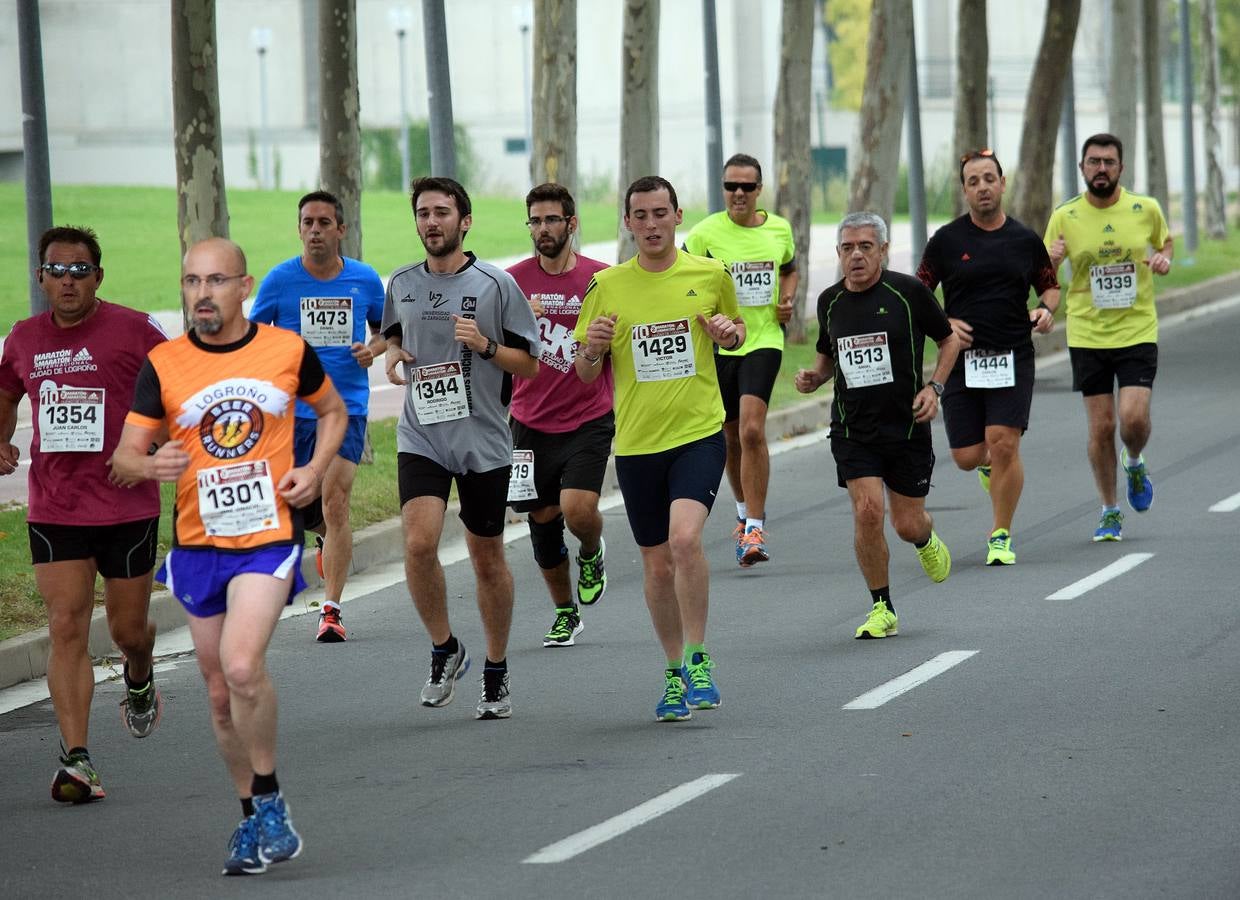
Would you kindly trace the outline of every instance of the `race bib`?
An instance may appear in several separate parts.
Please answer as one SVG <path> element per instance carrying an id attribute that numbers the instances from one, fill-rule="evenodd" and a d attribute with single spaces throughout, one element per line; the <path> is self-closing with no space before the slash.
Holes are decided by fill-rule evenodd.
<path id="1" fill-rule="evenodd" d="M 208 536 L 235 537 L 279 528 L 275 497 L 268 460 L 252 461 L 199 470 L 197 475 L 199 515 Z"/>
<path id="2" fill-rule="evenodd" d="M 738 304 L 743 307 L 752 307 L 769 305 L 772 301 L 775 281 L 775 265 L 773 261 L 738 262 L 731 264 L 731 273 L 734 283 Z"/>
<path id="3" fill-rule="evenodd" d="M 411 395 L 419 423 L 424 425 L 465 418 L 470 414 L 469 403 L 465 391 L 461 364 L 455 361 L 412 368 Z"/>
<path id="4" fill-rule="evenodd" d="M 1130 262 L 1090 266 L 1090 288 L 1093 306 L 1100 309 L 1109 309 L 1128 308 L 1134 305 L 1137 293 L 1136 263 Z"/>
<path id="5" fill-rule="evenodd" d="M 300 325 L 302 338 L 313 347 L 351 346 L 353 342 L 353 300 L 348 297 L 302 297 L 300 303 Z"/>
<path id="6" fill-rule="evenodd" d="M 1011 387 L 1015 385 L 1014 352 L 1010 350 L 1005 351 L 993 350 L 970 350 L 965 350 L 964 365 L 966 386 L 970 388 L 1002 388 Z"/>
<path id="7" fill-rule="evenodd" d="M 536 499 L 537 495 L 534 482 L 534 451 L 528 450 L 514 449 L 512 453 L 512 464 L 507 501 L 512 502 Z"/>
<path id="8" fill-rule="evenodd" d="M 101 388 L 58 387 L 48 380 L 40 387 L 39 430 L 41 452 L 99 452 L 103 449 L 105 414 L 105 390 Z"/>
<path id="9" fill-rule="evenodd" d="M 893 376 L 886 332 L 840 337 L 837 341 L 837 358 L 848 387 L 854 388 L 878 385 L 893 382 Z"/>
<path id="10" fill-rule="evenodd" d="M 636 325 L 632 329 L 631 342 L 637 382 L 645 382 L 679 379 L 696 375 L 696 368 L 689 319 L 679 319 L 674 321 Z"/>

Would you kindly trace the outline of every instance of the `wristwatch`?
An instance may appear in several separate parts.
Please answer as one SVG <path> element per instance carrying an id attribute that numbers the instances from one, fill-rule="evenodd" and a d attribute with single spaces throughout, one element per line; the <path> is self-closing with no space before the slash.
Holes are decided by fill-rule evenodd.
<path id="1" fill-rule="evenodd" d="M 944 392 L 945 388 L 943 384 L 933 380 L 928 382 L 928 386 L 933 389 L 937 397 L 941 398 Z"/>
<path id="2" fill-rule="evenodd" d="M 493 339 L 488 339 L 485 349 L 479 353 L 479 357 L 484 360 L 492 359 L 496 354 L 498 347 L 497 342 Z"/>

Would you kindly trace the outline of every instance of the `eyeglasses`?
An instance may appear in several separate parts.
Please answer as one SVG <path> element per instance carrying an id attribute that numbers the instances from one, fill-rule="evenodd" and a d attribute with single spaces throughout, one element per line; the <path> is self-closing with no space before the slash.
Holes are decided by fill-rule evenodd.
<path id="1" fill-rule="evenodd" d="M 550 227 L 555 227 L 567 221 L 567 218 L 559 215 L 551 215 L 544 217 L 531 217 L 526 222 L 527 226 L 531 228 L 537 228 L 545 224 Z"/>
<path id="2" fill-rule="evenodd" d="M 44 263 L 39 266 L 40 270 L 56 279 L 63 278 L 67 273 L 75 280 L 83 280 L 95 272 L 100 271 L 100 267 L 91 264 L 78 262 L 69 264 L 55 263 Z"/>
<path id="3" fill-rule="evenodd" d="M 181 282 L 184 288 L 191 291 L 197 289 L 200 285 L 204 283 L 211 288 L 219 288 L 229 281 L 246 277 L 246 273 L 225 276 L 221 274 L 216 273 L 208 275 L 204 278 L 196 275 L 187 275 L 182 278 Z"/>
<path id="4" fill-rule="evenodd" d="M 761 182 L 746 182 L 724 181 L 723 186 L 724 190 L 730 193 L 740 190 L 746 193 L 750 193 L 756 190 L 759 186 Z"/>
<path id="5" fill-rule="evenodd" d="M 1120 164 L 1120 160 L 1116 158 L 1101 158 L 1092 156 L 1084 159 L 1085 166 L 1092 168 L 1117 168 Z"/>

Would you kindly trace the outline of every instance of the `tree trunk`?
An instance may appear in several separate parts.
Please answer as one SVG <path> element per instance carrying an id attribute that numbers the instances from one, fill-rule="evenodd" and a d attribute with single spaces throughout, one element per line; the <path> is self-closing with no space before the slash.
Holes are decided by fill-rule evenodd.
<path id="1" fill-rule="evenodd" d="M 629 184 L 638 178 L 658 173 L 658 57 L 660 6 L 659 0 L 625 0 L 622 57 L 622 110 L 620 160 L 619 209 L 621 216 L 617 254 L 618 261 L 623 262 L 635 255 L 636 249 L 632 234 L 623 225 L 624 194 Z"/>
<path id="2" fill-rule="evenodd" d="M 987 125 L 988 42 L 986 0 L 959 0 L 956 43 L 956 80 L 954 92 L 954 142 L 951 159 L 977 149 L 988 147 Z M 961 190 L 953 190 L 955 215 L 961 215 L 967 210 Z"/>
<path id="3" fill-rule="evenodd" d="M 1202 107 L 1206 178 L 1205 214 L 1207 237 L 1219 241 L 1226 237 L 1226 201 L 1222 162 L 1221 135 L 1219 125 L 1219 54 L 1217 42 L 1217 29 L 1218 21 L 1216 0 L 1200 0 L 1201 25 L 1200 30 L 1202 70 Z"/>
<path id="4" fill-rule="evenodd" d="M 357 259 L 362 259 L 361 187 L 362 182 L 357 55 L 356 0 L 319 0 L 320 96 L 320 180 L 323 189 L 335 194 L 344 207 L 347 230 L 341 248 L 342 255 Z"/>
<path id="5" fill-rule="evenodd" d="M 532 184 L 555 182 L 562 184 L 575 196 L 577 175 L 577 0 L 534 0 L 532 133 L 533 144 L 530 163 Z"/>
<path id="6" fill-rule="evenodd" d="M 809 278 L 810 240 L 810 208 L 812 185 L 812 160 L 810 148 L 811 70 L 814 29 L 814 0 L 783 0 L 779 74 L 774 113 L 775 174 L 776 178 L 775 210 L 792 224 L 800 277 L 793 305 L 793 313 L 787 327 L 787 338 L 794 343 L 806 342 L 805 301 Z"/>
<path id="7" fill-rule="evenodd" d="M 899 164 L 901 137 L 908 83 L 908 62 L 912 39 L 913 16 L 911 0 L 874 0 L 871 11 L 865 78 L 854 167 L 850 185 L 849 212 L 870 210 L 881 216 L 890 226 L 899 179 Z"/>
<path id="8" fill-rule="evenodd" d="M 1136 160 L 1137 82 L 1135 75 L 1133 55 L 1138 43 L 1137 17 L 1139 10 L 1137 4 L 1129 0 L 1110 0 L 1110 12 L 1111 20 L 1107 102 L 1109 131 L 1121 140 L 1125 148 L 1129 148 L 1125 157 L 1131 162 L 1125 166 L 1120 179 L 1122 186 L 1133 189 L 1136 166 L 1131 161 Z"/>
<path id="9" fill-rule="evenodd" d="M 1049 219 L 1052 206 L 1052 185 L 1056 137 L 1059 125 L 1066 77 L 1080 14 L 1081 0 L 1048 0 L 1044 29 L 1027 96 L 1016 184 L 1011 209 L 1013 215 L 1037 233 L 1041 233 Z"/>
<path id="10" fill-rule="evenodd" d="M 1144 93 L 1144 121 L 1147 192 L 1158 201 L 1166 217 L 1170 217 L 1164 133 L 1161 63 L 1160 0 L 1142 0 L 1142 70 Z"/>

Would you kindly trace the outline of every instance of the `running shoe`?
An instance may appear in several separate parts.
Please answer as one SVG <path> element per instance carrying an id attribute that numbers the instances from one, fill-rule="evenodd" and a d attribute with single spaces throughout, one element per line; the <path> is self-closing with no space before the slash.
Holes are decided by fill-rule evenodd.
<path id="1" fill-rule="evenodd" d="M 940 583 L 946 580 L 950 573 L 951 567 L 951 558 L 949 550 L 933 530 L 925 547 L 919 548 L 917 552 L 923 568 L 932 581 Z"/>
<path id="2" fill-rule="evenodd" d="M 315 559 L 316 571 L 320 580 L 325 580 L 323 557 L 323 550 L 324 544 L 322 536 L 315 534 L 315 540 L 316 544 L 315 551 Z"/>
<path id="3" fill-rule="evenodd" d="M 1011 547 L 1011 535 L 1006 529 L 996 529 L 990 536 L 988 541 L 987 566 L 1002 565 L 1012 565 L 1015 561 L 1015 555 Z"/>
<path id="4" fill-rule="evenodd" d="M 887 605 L 885 601 L 880 600 L 875 602 L 865 621 L 855 632 L 855 639 L 879 639 L 898 635 L 898 618 Z"/>
<path id="5" fill-rule="evenodd" d="M 976 470 L 981 487 L 986 493 L 990 494 L 990 484 L 992 468 L 990 465 L 979 465 Z"/>
<path id="6" fill-rule="evenodd" d="M 721 705 L 720 693 L 712 677 L 713 662 L 706 652 L 695 652 L 683 669 L 684 677 L 688 684 L 688 689 L 685 701 L 688 707 L 700 709 L 714 709 Z"/>
<path id="7" fill-rule="evenodd" d="M 228 856 L 221 874 L 228 876 L 237 875 L 260 874 L 266 872 L 267 866 L 259 855 L 259 827 L 257 815 L 251 815 L 241 821 L 233 833 L 228 844 Z"/>
<path id="8" fill-rule="evenodd" d="M 303 842 L 291 823 L 288 807 L 281 792 L 253 796 L 254 812 L 253 818 L 257 820 L 258 842 L 258 857 L 264 863 L 269 865 L 295 858 L 302 852 Z"/>
<path id="9" fill-rule="evenodd" d="M 770 556 L 766 546 L 766 533 L 762 528 L 755 526 L 746 531 L 741 540 L 741 556 L 738 564 L 743 568 L 751 567 L 757 563 L 770 560 Z"/>
<path id="10" fill-rule="evenodd" d="M 162 696 L 154 686 L 153 674 L 146 686 L 140 689 L 134 689 L 127 686 L 125 698 L 120 701 L 120 709 L 122 720 L 133 737 L 144 738 L 150 735 L 160 720 L 162 713 Z"/>
<path id="11" fill-rule="evenodd" d="M 1117 509 L 1103 511 L 1099 524 L 1093 535 L 1093 542 L 1116 541 L 1122 541 L 1122 527 L 1124 515 Z"/>
<path id="12" fill-rule="evenodd" d="M 584 559 L 578 554 L 577 561 L 579 569 L 576 590 L 578 601 L 584 605 L 592 605 L 602 598 L 607 586 L 607 575 L 604 567 L 605 549 L 605 542 L 600 535 L 598 551 L 591 559 Z"/>
<path id="13" fill-rule="evenodd" d="M 476 711 L 476 718 L 485 720 L 507 718 L 511 717 L 510 686 L 508 669 L 484 668 L 481 683 L 481 695 Z"/>
<path id="14" fill-rule="evenodd" d="M 319 623 L 315 641 L 322 643 L 329 643 L 344 642 L 346 638 L 346 630 L 342 623 L 341 612 L 340 608 L 335 606 L 324 606 L 319 618 Z"/>
<path id="15" fill-rule="evenodd" d="M 543 647 L 566 647 L 574 645 L 574 638 L 583 631 L 584 627 L 576 607 L 556 608 L 556 617 L 552 626 L 544 637 Z"/>
<path id="16" fill-rule="evenodd" d="M 683 679 L 683 669 L 678 667 L 665 669 L 665 691 L 660 702 L 656 707 L 656 720 L 666 722 L 687 720 L 691 718 L 692 713 L 686 701 L 686 685 Z"/>
<path id="17" fill-rule="evenodd" d="M 732 535 L 735 545 L 736 562 L 740 565 L 745 565 L 742 561 L 744 554 L 743 540 L 746 532 L 746 524 L 745 519 L 737 517 L 737 522 Z"/>
<path id="18" fill-rule="evenodd" d="M 1132 466 L 1124 465 L 1127 482 L 1127 499 L 1130 506 L 1136 512 L 1145 512 L 1151 508 L 1154 497 L 1154 487 L 1148 474 L 1143 456 Z"/>
<path id="19" fill-rule="evenodd" d="M 59 802 L 78 804 L 104 799 L 106 795 L 97 772 L 93 767 L 88 754 L 80 753 L 61 755 L 60 760 L 62 767 L 55 773 L 51 788 L 52 799 Z"/>
<path id="20" fill-rule="evenodd" d="M 469 668 L 470 660 L 463 643 L 458 638 L 458 650 L 454 655 L 444 651 L 433 650 L 430 672 L 426 683 L 421 691 L 420 698 L 423 706 L 442 707 L 450 703 L 453 698 L 455 684 Z"/>

